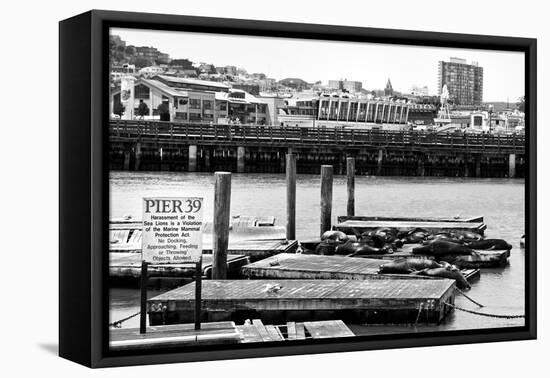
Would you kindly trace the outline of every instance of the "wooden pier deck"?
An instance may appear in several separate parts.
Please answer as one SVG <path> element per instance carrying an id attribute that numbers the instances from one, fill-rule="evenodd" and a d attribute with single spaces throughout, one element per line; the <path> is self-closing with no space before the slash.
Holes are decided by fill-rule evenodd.
<path id="1" fill-rule="evenodd" d="M 252 279 L 350 279 L 354 280 L 385 279 L 438 279 L 438 278 L 418 275 L 402 274 L 379 274 L 377 269 L 388 261 L 380 259 L 339 256 L 327 256 L 303 254 L 289 254 L 283 253 L 241 267 L 241 274 L 246 277 Z M 468 281 L 479 278 L 479 269 L 465 269 L 462 273 Z"/>
<path id="2" fill-rule="evenodd" d="M 133 350 L 138 350 L 143 349 L 148 350 L 158 348 L 222 344 L 235 344 L 241 342 L 241 335 L 232 321 L 220 322 L 202 323 L 199 331 L 194 329 L 194 324 L 189 324 L 167 325 L 148 327 L 146 334 L 139 334 L 139 328 L 116 328 L 110 330 L 110 338 L 109 343 L 110 349 L 114 351 Z"/>
<path id="3" fill-rule="evenodd" d="M 288 280 L 207 280 L 202 283 L 202 305 L 204 321 L 234 320 L 240 323 L 247 319 L 257 318 L 274 323 L 281 321 L 306 321 L 339 319 L 367 323 L 410 323 L 416 320 L 420 322 L 439 323 L 451 309 L 443 303 L 454 303 L 455 281 L 446 279 L 428 280 Z M 148 311 L 151 325 L 185 323 L 194 320 L 195 284 L 191 283 L 162 294 L 148 300 Z"/>
<path id="4" fill-rule="evenodd" d="M 311 322 L 289 322 L 284 325 L 264 325 L 262 321 L 258 319 L 254 319 L 251 324 L 236 326 L 241 336 L 241 342 L 246 343 L 257 342 L 286 341 L 312 339 L 319 339 L 345 337 L 352 337 L 356 335 L 340 320 L 335 320 Z"/>

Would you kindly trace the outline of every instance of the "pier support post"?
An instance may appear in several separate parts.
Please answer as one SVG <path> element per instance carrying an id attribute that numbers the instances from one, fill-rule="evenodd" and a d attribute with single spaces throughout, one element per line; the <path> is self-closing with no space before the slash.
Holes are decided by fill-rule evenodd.
<path id="1" fill-rule="evenodd" d="M 481 177 L 481 156 L 476 156 L 475 161 L 475 175 L 477 178 Z"/>
<path id="2" fill-rule="evenodd" d="M 130 166 L 131 154 L 128 150 L 124 152 L 124 157 L 123 170 L 128 171 L 130 170 Z"/>
<path id="3" fill-rule="evenodd" d="M 516 176 L 516 155 L 514 154 L 510 154 L 509 157 L 509 172 L 508 177 L 511 178 L 515 178 Z"/>
<path id="4" fill-rule="evenodd" d="M 286 240 L 295 240 L 296 238 L 295 226 L 296 210 L 296 156 L 293 154 L 286 154 L 286 170 L 287 192 L 287 215 Z"/>
<path id="5" fill-rule="evenodd" d="M 137 142 L 135 148 L 135 152 L 134 171 L 139 171 L 141 163 L 141 158 L 142 154 L 141 149 L 141 143 L 139 142 Z"/>
<path id="6" fill-rule="evenodd" d="M 418 176 L 424 177 L 425 175 L 425 156 L 424 154 L 420 154 L 422 155 L 418 156 L 418 168 L 417 172 Z"/>
<path id="7" fill-rule="evenodd" d="M 381 149 L 379 150 L 378 151 L 377 164 L 377 168 L 376 175 L 379 176 L 381 175 L 382 171 L 383 154 L 383 150 Z"/>
<path id="8" fill-rule="evenodd" d="M 244 146 L 241 146 L 237 147 L 237 172 L 240 173 L 244 173 L 245 171 L 245 148 Z"/>
<path id="9" fill-rule="evenodd" d="M 464 166 L 464 177 L 468 177 L 470 176 L 469 167 L 469 157 L 466 155 L 463 156 Z"/>
<path id="10" fill-rule="evenodd" d="M 229 232 L 230 214 L 231 184 L 231 173 L 227 172 L 215 172 L 215 179 L 214 207 L 213 228 L 213 254 L 212 279 L 227 279 L 227 256 Z"/>
<path id="11" fill-rule="evenodd" d="M 347 216 L 355 216 L 355 159 L 352 157 L 347 157 L 346 162 L 347 184 Z"/>
<path id="12" fill-rule="evenodd" d="M 203 150 L 204 152 L 204 167 L 205 171 L 210 172 L 211 167 L 210 158 L 211 153 L 210 149 L 207 148 Z"/>
<path id="13" fill-rule="evenodd" d="M 329 165 L 322 165 L 321 168 L 321 202 L 320 200 L 321 210 L 320 235 L 327 231 L 331 229 L 331 217 L 332 201 L 333 179 L 333 166 Z"/>
<path id="14" fill-rule="evenodd" d="M 188 166 L 188 171 L 191 172 L 196 172 L 197 170 L 197 146 L 195 145 L 189 145 L 189 149 Z"/>

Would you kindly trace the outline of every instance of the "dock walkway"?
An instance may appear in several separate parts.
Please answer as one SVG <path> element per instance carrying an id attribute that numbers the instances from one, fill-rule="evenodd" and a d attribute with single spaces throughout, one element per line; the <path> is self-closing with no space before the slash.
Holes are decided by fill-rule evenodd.
<path id="1" fill-rule="evenodd" d="M 446 279 L 426 280 L 284 280 L 207 280 L 202 283 L 202 305 L 204 321 L 241 320 L 255 318 L 271 321 L 305 321 L 339 319 L 375 323 L 410 323 L 417 319 L 421 322 L 439 323 L 450 309 L 443 302 L 454 303 L 455 281 Z M 195 284 L 191 283 L 162 294 L 148 300 L 148 311 L 151 325 L 193 322 L 195 301 Z"/>
<path id="2" fill-rule="evenodd" d="M 311 322 L 289 322 L 284 325 L 264 325 L 262 321 L 258 319 L 254 319 L 251 324 L 245 324 L 236 327 L 241 335 L 241 342 L 245 343 L 258 342 L 283 341 L 346 337 L 351 337 L 356 335 L 340 320 L 335 320 Z"/>

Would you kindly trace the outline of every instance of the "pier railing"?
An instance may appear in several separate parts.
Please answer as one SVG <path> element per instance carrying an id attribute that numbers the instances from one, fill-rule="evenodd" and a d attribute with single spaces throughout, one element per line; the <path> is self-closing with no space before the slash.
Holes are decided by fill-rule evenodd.
<path id="1" fill-rule="evenodd" d="M 195 143 L 207 145 L 223 144 L 223 145 L 288 147 L 295 146 L 358 147 L 391 147 L 416 150 L 428 148 L 442 150 L 455 149 L 466 152 L 505 153 L 523 154 L 525 149 L 525 137 L 521 135 L 445 133 L 414 131 L 363 130 L 335 128 L 309 128 L 278 126 L 248 125 L 227 125 L 196 123 L 181 123 L 171 122 L 111 120 L 109 127 L 110 139 L 114 141 L 153 140 L 157 141 L 164 140 L 176 143 Z"/>

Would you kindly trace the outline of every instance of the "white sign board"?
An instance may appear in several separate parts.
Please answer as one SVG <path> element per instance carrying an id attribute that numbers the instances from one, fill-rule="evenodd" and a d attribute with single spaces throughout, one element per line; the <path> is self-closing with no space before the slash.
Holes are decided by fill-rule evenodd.
<path id="1" fill-rule="evenodd" d="M 203 202 L 203 198 L 195 197 L 186 197 L 182 198 L 143 198 L 143 214 L 142 257 L 144 261 L 153 264 L 170 264 L 195 263 L 200 261 L 202 250 Z"/>

